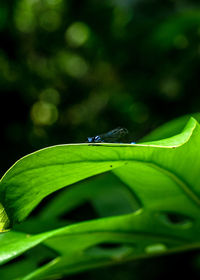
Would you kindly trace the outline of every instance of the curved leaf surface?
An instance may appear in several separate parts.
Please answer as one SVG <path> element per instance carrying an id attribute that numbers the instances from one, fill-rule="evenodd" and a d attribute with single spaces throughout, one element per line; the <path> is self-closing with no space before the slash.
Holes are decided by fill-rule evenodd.
<path id="1" fill-rule="evenodd" d="M 182 132 L 175 136 L 165 139 L 136 145 L 124 144 L 96 144 L 64 145 L 52 147 L 34 153 L 20 160 L 6 173 L 1 182 L 1 202 L 9 216 L 14 222 L 19 221 L 26 217 L 42 198 L 54 191 L 90 176 L 110 170 L 125 183 L 133 194 L 140 202 L 140 209 L 130 214 L 115 216 L 79 223 L 26 238 L 19 233 L 2 233 L 0 237 L 3 250 L 0 254 L 0 260 L 4 262 L 20 254 L 41 242 L 59 254 L 57 258 L 27 275 L 22 279 L 44 279 L 50 275 L 58 278 L 64 275 L 104 265 L 151 256 L 155 254 L 160 254 L 200 247 L 200 239 L 199 235 L 200 227 L 199 215 L 200 211 L 200 128 L 198 123 L 195 119 L 191 118 Z M 120 244 L 118 248 L 109 249 L 101 245 L 109 243 Z M 14 245 L 9 246 L 13 235 L 15 239 Z"/>
<path id="2" fill-rule="evenodd" d="M 180 165 L 180 161 L 185 157 L 188 152 L 180 148 L 181 151 L 177 153 L 178 148 L 188 142 L 194 131 L 199 129 L 196 121 L 191 119 L 186 128 L 181 134 L 170 138 L 158 141 L 135 145 L 127 144 L 80 144 L 62 145 L 51 147 L 38 151 L 23 158 L 16 163 L 5 175 L 1 180 L 0 189 L 0 201 L 5 208 L 8 215 L 12 222 L 23 220 L 40 201 L 49 194 L 59 189 L 91 176 L 121 167 L 125 165 L 129 168 L 133 161 L 140 161 L 145 163 L 150 161 L 153 163 L 156 159 L 156 153 L 160 162 L 166 161 L 166 169 L 170 163 L 174 166 L 174 170 L 180 169 L 178 172 L 185 173 L 185 166 Z M 196 155 L 196 150 L 192 149 L 190 152 L 190 157 Z M 196 181 L 196 173 L 192 178 Z M 166 160 L 166 157 L 170 157 L 170 160 Z M 178 166 L 184 167 L 181 170 Z M 192 182 L 196 185 L 198 182 Z"/>

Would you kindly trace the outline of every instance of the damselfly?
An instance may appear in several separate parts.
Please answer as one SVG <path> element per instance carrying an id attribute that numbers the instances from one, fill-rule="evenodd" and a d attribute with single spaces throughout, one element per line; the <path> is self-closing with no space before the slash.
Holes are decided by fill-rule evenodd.
<path id="1" fill-rule="evenodd" d="M 117 128 L 106 133 L 102 134 L 92 137 L 88 137 L 87 139 L 89 143 L 100 143 L 104 142 L 111 143 L 116 143 L 122 138 L 128 134 L 128 130 L 127 129 L 118 127 L 119 128 Z"/>

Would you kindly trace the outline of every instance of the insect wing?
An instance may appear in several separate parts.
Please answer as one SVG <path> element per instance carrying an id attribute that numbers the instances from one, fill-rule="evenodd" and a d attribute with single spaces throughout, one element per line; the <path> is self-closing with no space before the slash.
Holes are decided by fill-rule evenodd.
<path id="1" fill-rule="evenodd" d="M 99 138 L 100 136 L 102 142 L 106 142 L 113 143 L 117 141 L 121 138 L 125 136 L 127 133 L 128 135 L 128 130 L 124 128 L 117 128 L 113 130 L 112 130 L 107 133 L 99 135 Z"/>

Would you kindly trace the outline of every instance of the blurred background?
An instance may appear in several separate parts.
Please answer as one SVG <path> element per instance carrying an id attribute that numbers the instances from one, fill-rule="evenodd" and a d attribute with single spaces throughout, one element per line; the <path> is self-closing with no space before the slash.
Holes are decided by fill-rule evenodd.
<path id="1" fill-rule="evenodd" d="M 126 127 L 130 132 L 130 140 L 135 141 L 163 123 L 181 115 L 199 111 L 200 102 L 199 85 L 200 61 L 200 4 L 198 0 L 67 0 L 9 0 L 0 2 L 0 73 L 1 165 L 1 175 L 21 156 L 47 146 L 66 143 L 85 142 L 87 136 L 93 136 L 119 126 Z M 200 272 L 198 255 L 190 253 L 159 258 L 128 265 L 100 270 L 104 279 L 141 279 L 160 279 L 166 276 L 170 277 L 173 269 L 178 270 L 180 276 L 189 275 L 191 279 L 199 279 Z M 99 270 L 86 273 L 86 279 L 99 279 Z M 83 276 L 72 276 L 72 279 L 78 279 Z M 144 264 L 147 269 L 143 269 Z"/>

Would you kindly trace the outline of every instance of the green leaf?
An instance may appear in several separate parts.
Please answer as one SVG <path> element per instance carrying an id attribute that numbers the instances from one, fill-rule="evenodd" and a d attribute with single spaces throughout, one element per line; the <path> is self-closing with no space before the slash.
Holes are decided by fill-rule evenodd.
<path id="1" fill-rule="evenodd" d="M 200 121 L 200 113 L 193 113 L 195 114 L 190 114 L 182 116 L 176 119 L 174 119 L 162 125 L 145 136 L 140 140 L 140 142 L 153 141 L 171 137 L 179 133 L 184 129 L 185 125 L 189 120 L 191 117 L 191 116 L 197 120 L 199 123 Z"/>
<path id="2" fill-rule="evenodd" d="M 38 151 L 23 158 L 16 163 L 5 175 L 1 180 L 0 191 L 0 200 L 5 208 L 8 215 L 12 222 L 18 221 L 22 221 L 39 202 L 50 193 L 81 180 L 112 169 L 124 164 L 113 151 L 108 150 L 109 145 L 105 146 L 105 150 L 103 151 L 101 146 L 94 146 L 86 144 L 72 144 L 70 145 L 62 145 L 51 147 Z M 106 158 L 104 158 L 105 151 L 108 151 Z"/>
<path id="3" fill-rule="evenodd" d="M 145 163 L 147 158 L 152 161 L 152 155 L 156 153 L 161 155 L 160 150 L 163 154 L 177 153 L 172 149 L 177 148 L 187 142 L 190 138 L 194 129 L 197 127 L 197 122 L 192 118 L 183 133 L 167 139 L 150 143 L 134 145 L 126 144 L 86 144 L 62 145 L 51 147 L 38 151 L 23 158 L 16 163 L 5 175 L 1 180 L 0 191 L 0 200 L 12 222 L 22 221 L 41 200 L 49 194 L 61 188 L 91 176 L 121 167 L 125 164 L 128 169 L 133 160 L 139 160 Z M 178 162 L 183 159 L 177 158 Z M 160 161 L 163 161 L 162 156 Z"/>
<path id="4" fill-rule="evenodd" d="M 2 204 L 0 202 L 0 232 L 2 232 L 6 230 L 10 225 L 10 222 L 6 212 Z"/>
<path id="5" fill-rule="evenodd" d="M 9 231 L 10 232 L 1 233 L 0 236 L 1 251 L 0 252 L 0 263 L 2 264 L 9 261 L 10 260 L 21 254 L 27 250 L 35 246 L 45 239 L 46 239 L 48 235 L 47 233 L 35 236 L 32 236 L 28 234 L 24 233 Z"/>
<path id="6" fill-rule="evenodd" d="M 74 273 L 92 268 L 146 257 L 200 247 L 200 239 L 199 235 L 200 227 L 199 215 L 200 211 L 200 126 L 195 119 L 191 118 L 181 133 L 169 138 L 134 145 L 128 144 L 95 144 L 64 145 L 52 147 L 36 152 L 20 160 L 6 173 L 1 182 L 0 200 L 10 218 L 14 223 L 26 217 L 35 206 L 48 194 L 60 188 L 64 187 L 88 177 L 110 170 L 128 187 L 133 198 L 129 197 L 131 201 L 138 201 L 133 208 L 132 213 L 92 220 L 69 225 L 62 228 L 30 236 L 15 232 L 1 233 L 0 238 L 1 245 L 0 260 L 4 262 L 26 251 L 40 243 L 53 250 L 57 255 L 54 260 L 26 275 L 23 279 L 43 279 L 50 276 L 59 278 L 63 275 Z M 87 196 L 93 185 L 83 183 L 82 189 L 78 187 L 78 191 L 69 192 L 69 200 L 67 200 L 68 208 L 76 206 Z M 99 188 L 106 181 L 93 178 L 99 182 Z M 95 204 L 95 196 L 91 195 L 90 198 Z M 109 178 L 105 180 L 109 183 L 108 188 L 112 183 Z M 58 206 L 64 207 L 64 200 Z M 113 247 L 107 247 L 106 244 L 113 244 Z M 54 205 L 49 213 L 53 213 Z M 106 203 L 102 199 L 102 205 Z"/>

